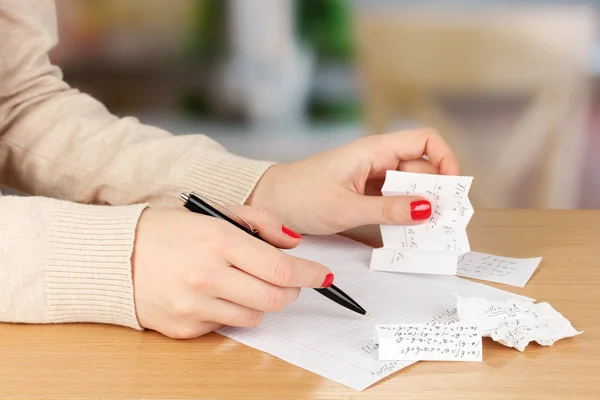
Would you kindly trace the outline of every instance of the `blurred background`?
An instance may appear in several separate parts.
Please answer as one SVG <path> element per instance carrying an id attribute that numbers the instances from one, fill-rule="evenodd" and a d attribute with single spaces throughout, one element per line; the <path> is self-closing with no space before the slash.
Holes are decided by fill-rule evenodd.
<path id="1" fill-rule="evenodd" d="M 280 162 L 294 161 L 368 135 L 421 126 L 435 126 L 457 152 L 465 175 L 475 176 L 471 197 L 477 208 L 600 208 L 600 39 L 596 27 L 600 1 L 452 1 L 234 0 L 57 0 L 60 43 L 50 56 L 62 69 L 67 83 L 101 100 L 114 114 L 134 117 L 177 134 L 198 133 L 209 135 L 237 154 Z"/>

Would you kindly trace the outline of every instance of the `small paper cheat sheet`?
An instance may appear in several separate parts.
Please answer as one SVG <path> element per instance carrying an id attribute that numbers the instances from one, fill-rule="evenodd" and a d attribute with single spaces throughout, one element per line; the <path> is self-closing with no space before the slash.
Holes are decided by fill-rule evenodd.
<path id="1" fill-rule="evenodd" d="M 379 348 L 379 360 L 385 361 L 389 360 L 442 361 L 482 361 L 482 344 L 481 333 L 476 325 L 468 325 L 452 322 L 446 322 L 435 324 L 413 324 L 391 325 L 380 325 L 376 326 Z"/>
<path id="2" fill-rule="evenodd" d="M 466 228 L 474 212 L 468 196 L 473 177 L 435 175 L 394 171 L 387 171 L 382 191 L 383 196 L 412 195 L 420 195 L 430 200 L 432 204 L 432 215 L 426 223 L 412 226 L 381 225 L 383 247 L 373 251 L 370 266 L 372 270 L 382 271 L 455 275 L 457 270 L 457 263 L 459 256 L 470 251 Z"/>
<path id="3" fill-rule="evenodd" d="M 541 262 L 542 258 L 511 258 L 482 253 L 472 251 L 461 256 L 458 261 L 457 275 L 460 276 L 510 285 L 518 287 L 524 287 L 527 283 Z"/>
<path id="4" fill-rule="evenodd" d="M 573 328 L 570 322 L 547 303 L 535 303 L 523 299 L 513 298 L 503 301 L 494 301 L 479 297 L 464 297 L 458 296 L 457 305 L 457 314 L 461 324 L 476 324 L 481 330 L 482 336 L 488 337 L 508 347 L 513 347 L 523 352 L 530 342 L 534 341 L 543 346 L 550 346 L 558 340 L 578 335 L 582 333 Z"/>

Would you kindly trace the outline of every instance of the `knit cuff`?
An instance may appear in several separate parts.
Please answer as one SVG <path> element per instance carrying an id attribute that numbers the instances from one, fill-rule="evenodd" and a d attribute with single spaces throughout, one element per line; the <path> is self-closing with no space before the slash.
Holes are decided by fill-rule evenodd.
<path id="1" fill-rule="evenodd" d="M 230 153 L 213 151 L 211 152 L 199 152 L 190 160 L 182 180 L 182 187 L 188 191 L 193 191 L 225 204 L 244 204 L 258 182 L 267 169 L 275 163 L 266 161 L 250 160 Z"/>
<path id="2" fill-rule="evenodd" d="M 115 324 L 141 330 L 135 310 L 131 262 L 137 222 L 146 205 L 137 205 L 121 207 L 85 206 L 63 203 L 63 206 L 53 210 L 50 216 L 44 242 L 44 278 L 48 323 L 85 322 Z"/>

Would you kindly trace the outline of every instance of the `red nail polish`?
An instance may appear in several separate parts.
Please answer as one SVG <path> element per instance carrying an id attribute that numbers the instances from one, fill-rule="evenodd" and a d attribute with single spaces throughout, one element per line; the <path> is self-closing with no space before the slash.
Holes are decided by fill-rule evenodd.
<path id="1" fill-rule="evenodd" d="M 423 220 L 427 219 L 431 217 L 432 211 L 431 203 L 426 200 L 419 200 L 411 203 L 411 218 L 414 220 Z"/>
<path id="2" fill-rule="evenodd" d="M 299 239 L 303 237 L 299 234 L 290 229 L 285 226 L 282 226 L 282 232 L 287 235 L 295 239 Z"/>
<path id="3" fill-rule="evenodd" d="M 334 275 L 332 273 L 328 273 L 330 274 L 327 274 L 323 283 L 321 286 L 324 288 L 329 287 L 333 284 L 334 279 Z"/>

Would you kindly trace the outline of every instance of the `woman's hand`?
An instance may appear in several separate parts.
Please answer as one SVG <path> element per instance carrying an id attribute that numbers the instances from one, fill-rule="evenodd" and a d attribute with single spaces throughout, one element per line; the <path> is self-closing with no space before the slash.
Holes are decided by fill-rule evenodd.
<path id="1" fill-rule="evenodd" d="M 424 129 L 366 137 L 334 150 L 320 154 L 299 162 L 273 166 L 266 172 L 248 200 L 247 204 L 267 209 L 287 225 L 300 232 L 314 234 L 331 234 L 355 227 L 370 224 L 389 224 L 408 225 L 423 222 L 431 216 L 431 204 L 424 198 L 412 196 L 382 197 L 381 190 L 387 170 L 393 170 L 434 174 L 455 175 L 459 173 L 458 162 L 449 147 L 434 130 Z"/>
<path id="2" fill-rule="evenodd" d="M 333 276 L 328 268 L 317 263 L 293 257 L 221 220 L 192 213 L 186 210 L 149 208 L 143 212 L 138 223 L 132 260 L 136 309 L 139 323 L 146 328 L 155 330 L 173 338 L 194 338 L 209 332 L 221 325 L 240 326 L 257 326 L 262 319 L 264 312 L 278 311 L 292 303 L 297 297 L 301 287 L 325 287 L 332 284 Z M 294 248 L 300 243 L 300 236 L 284 227 L 276 220 L 265 213 L 257 212 L 248 207 L 238 207 L 231 209 L 259 230 L 261 237 L 279 248 Z"/>

